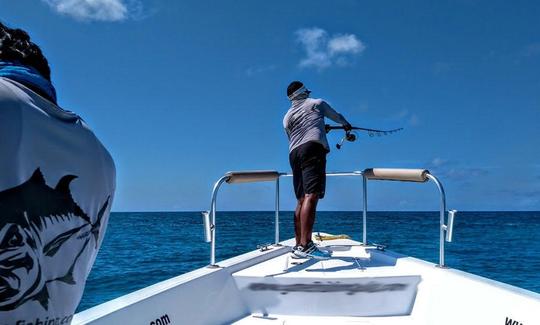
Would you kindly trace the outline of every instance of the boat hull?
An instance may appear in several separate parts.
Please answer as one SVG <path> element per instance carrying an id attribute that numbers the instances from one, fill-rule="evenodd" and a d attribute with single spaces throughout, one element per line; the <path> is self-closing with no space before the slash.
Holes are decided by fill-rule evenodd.
<path id="1" fill-rule="evenodd" d="M 296 261 L 291 258 L 287 246 L 293 244 L 290 240 L 263 252 L 257 250 L 220 262 L 217 268 L 205 267 L 143 289 L 74 315 L 73 324 L 232 324 L 295 324 L 309 323 L 342 324 L 525 324 L 540 324 L 540 295 L 532 292 L 457 270 L 438 267 L 432 263 L 388 251 L 384 251 L 347 239 L 320 243 L 334 251 L 333 258 L 327 261 Z"/>

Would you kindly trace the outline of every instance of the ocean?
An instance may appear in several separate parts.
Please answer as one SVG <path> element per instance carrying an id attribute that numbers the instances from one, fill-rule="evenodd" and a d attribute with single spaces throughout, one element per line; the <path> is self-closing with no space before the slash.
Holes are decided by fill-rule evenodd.
<path id="1" fill-rule="evenodd" d="M 103 244 L 87 281 L 85 291 L 77 311 L 83 310 L 150 285 L 204 266 L 209 263 L 209 245 L 203 241 L 203 228 L 200 212 L 169 212 L 163 213 L 135 212 L 131 213 L 112 213 Z M 540 212 L 458 212 L 454 225 L 454 242 L 446 244 L 446 264 L 451 267 L 540 293 Z M 368 231 L 368 241 L 387 245 L 390 250 L 437 263 L 439 248 L 439 212 L 369 212 L 367 225 Z M 216 219 L 217 237 L 216 260 L 221 260 L 256 249 L 259 244 L 272 243 L 274 238 L 274 212 L 218 212 Z M 318 212 L 314 230 L 335 234 L 349 234 L 353 239 L 362 240 L 362 212 Z M 281 212 L 280 231 L 282 240 L 293 237 L 292 212 Z"/>

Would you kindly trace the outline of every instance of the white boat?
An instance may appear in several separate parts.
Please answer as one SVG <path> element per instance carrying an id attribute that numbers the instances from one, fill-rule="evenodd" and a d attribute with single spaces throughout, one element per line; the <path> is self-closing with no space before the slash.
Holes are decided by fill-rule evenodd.
<path id="1" fill-rule="evenodd" d="M 273 171 L 254 171 L 230 172 L 217 181 L 214 187 L 210 211 L 203 213 L 206 240 L 210 243 L 210 262 L 208 266 L 153 285 L 86 310 L 75 315 L 72 324 L 148 324 L 155 325 L 178 324 L 432 324 L 471 324 L 540 325 L 540 294 L 450 268 L 444 262 L 444 243 L 452 240 L 454 211 L 447 211 L 444 189 L 440 181 L 426 170 L 414 169 L 368 169 L 363 171 L 328 173 L 327 176 L 360 177 L 363 181 L 364 210 L 362 242 L 340 237 L 335 239 L 322 233 L 317 242 L 322 248 L 333 251 L 332 259 L 322 261 L 290 258 L 290 248 L 294 243 L 294 239 L 279 241 L 279 179 L 292 175 Z M 436 183 L 441 195 L 439 253 L 439 263 L 435 264 L 387 250 L 384 246 L 369 244 L 367 240 L 367 183 L 372 180 L 386 180 Z M 276 181 L 275 243 L 264 245 L 253 251 L 217 263 L 215 259 L 216 207 L 217 194 L 221 185 L 262 181 Z M 493 250 L 505 249 L 503 244 L 493 244 Z"/>

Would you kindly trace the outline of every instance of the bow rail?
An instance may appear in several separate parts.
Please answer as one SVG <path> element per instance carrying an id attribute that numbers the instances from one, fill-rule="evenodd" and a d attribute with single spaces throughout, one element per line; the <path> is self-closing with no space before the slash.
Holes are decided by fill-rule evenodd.
<path id="1" fill-rule="evenodd" d="M 436 184 L 440 194 L 440 229 L 439 252 L 439 262 L 438 267 L 446 267 L 445 262 L 445 241 L 452 242 L 453 225 L 454 217 L 457 211 L 453 210 L 448 212 L 447 222 L 445 224 L 446 204 L 446 197 L 443 185 L 439 180 L 426 169 L 400 169 L 378 168 L 370 168 L 363 171 L 337 172 L 329 172 L 325 176 L 334 177 L 362 177 L 363 183 L 363 232 L 362 230 L 363 245 L 367 245 L 367 186 L 368 180 L 378 180 L 412 182 L 426 182 L 430 180 Z M 217 194 L 223 183 L 234 184 L 275 181 L 275 245 L 279 245 L 280 239 L 279 231 L 280 195 L 280 177 L 291 177 L 292 173 L 283 173 L 272 170 L 254 170 L 252 171 L 232 171 L 228 172 L 215 183 L 212 192 L 210 210 L 202 212 L 205 232 L 205 241 L 210 243 L 210 267 L 218 267 L 215 260 L 216 239 L 215 235 L 216 231 Z"/>

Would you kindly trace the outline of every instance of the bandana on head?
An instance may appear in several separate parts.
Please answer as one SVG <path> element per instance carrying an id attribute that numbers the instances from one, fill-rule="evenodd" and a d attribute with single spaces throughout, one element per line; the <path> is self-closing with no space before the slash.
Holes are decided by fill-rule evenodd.
<path id="1" fill-rule="evenodd" d="M 293 100 L 300 96 L 301 95 L 305 94 L 309 94 L 311 92 L 304 86 L 303 86 L 297 90 L 290 95 L 288 96 L 289 100 Z"/>

